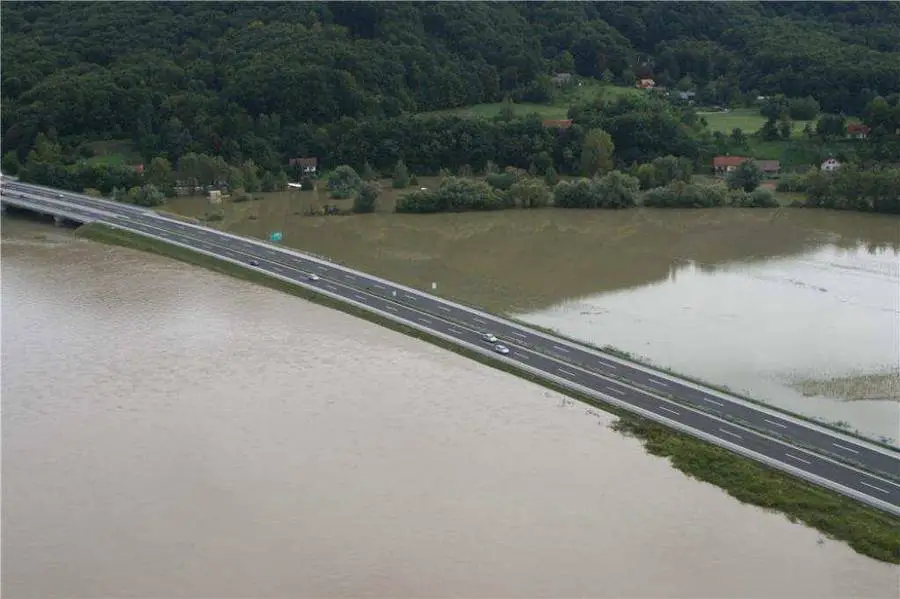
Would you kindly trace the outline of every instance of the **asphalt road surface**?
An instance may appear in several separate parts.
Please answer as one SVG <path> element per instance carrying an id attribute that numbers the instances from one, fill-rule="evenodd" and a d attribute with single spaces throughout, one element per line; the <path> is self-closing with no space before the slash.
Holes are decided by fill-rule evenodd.
<path id="1" fill-rule="evenodd" d="M 24 184 L 4 178 L 3 199 L 9 203 L 26 202 L 51 214 L 64 210 L 87 221 L 100 221 L 167 239 L 243 263 L 378 310 L 386 314 L 489 350 L 494 346 L 483 339 L 486 332 L 496 335 L 511 352 L 502 357 L 575 384 L 765 457 L 796 473 L 820 478 L 828 486 L 900 516 L 900 452 L 883 448 L 702 387 L 660 372 L 594 351 L 491 315 L 340 266 L 261 243 L 163 217 L 147 209 Z"/>

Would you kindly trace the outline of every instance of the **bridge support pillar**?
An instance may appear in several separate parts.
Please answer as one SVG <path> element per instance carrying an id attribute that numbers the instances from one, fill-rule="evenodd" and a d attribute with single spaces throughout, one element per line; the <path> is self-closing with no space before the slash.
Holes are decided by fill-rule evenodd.
<path id="1" fill-rule="evenodd" d="M 54 221 L 54 226 L 58 226 L 56 227 L 63 226 L 65 223 L 65 219 L 59 216 L 55 216 L 53 217 Z"/>

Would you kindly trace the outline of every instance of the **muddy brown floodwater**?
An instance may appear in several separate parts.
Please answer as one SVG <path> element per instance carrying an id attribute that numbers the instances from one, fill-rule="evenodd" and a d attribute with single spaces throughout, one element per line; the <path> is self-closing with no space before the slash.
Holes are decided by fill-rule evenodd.
<path id="1" fill-rule="evenodd" d="M 347 264 L 425 290 L 435 281 L 441 294 L 516 317 L 601 346 L 610 345 L 682 373 L 723 385 L 786 409 L 831 422 L 842 422 L 866 435 L 900 440 L 900 256 L 900 218 L 889 216 L 792 209 L 752 210 L 510 211 L 486 214 L 398 215 L 388 213 L 343 217 L 303 217 L 303 209 L 316 203 L 310 192 L 272 195 L 265 200 L 225 206 L 222 227 L 261 238 L 276 230 L 284 232 L 284 243 L 331 257 Z M 209 209 L 203 199 L 179 199 L 170 208 L 194 217 Z"/>
<path id="2" fill-rule="evenodd" d="M 778 515 L 738 503 L 717 488 L 693 481 L 606 426 L 610 421 L 541 388 L 421 342 L 305 301 L 155 256 L 78 240 L 53 228 L 4 220 L 2 285 L 3 597 L 577 597 L 896 597 L 898 568 L 866 558 Z"/>

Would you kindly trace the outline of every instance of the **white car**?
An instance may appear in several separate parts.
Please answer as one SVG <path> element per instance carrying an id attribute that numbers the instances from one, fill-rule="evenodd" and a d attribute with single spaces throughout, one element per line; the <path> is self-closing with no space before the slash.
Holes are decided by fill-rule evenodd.
<path id="1" fill-rule="evenodd" d="M 494 350 L 498 353 L 505 355 L 509 354 L 510 352 L 509 348 L 504 345 L 500 344 L 496 344 L 495 346 L 494 344 Z"/>
<path id="2" fill-rule="evenodd" d="M 308 279 L 312 281 L 319 281 L 320 279 L 321 278 L 317 275 L 313 273 L 312 273 L 308 275 Z"/>
<path id="3" fill-rule="evenodd" d="M 499 339 L 494 335 L 490 333 L 484 333 L 483 335 L 482 333 L 482 338 L 487 342 L 492 343 L 496 343 Z"/>

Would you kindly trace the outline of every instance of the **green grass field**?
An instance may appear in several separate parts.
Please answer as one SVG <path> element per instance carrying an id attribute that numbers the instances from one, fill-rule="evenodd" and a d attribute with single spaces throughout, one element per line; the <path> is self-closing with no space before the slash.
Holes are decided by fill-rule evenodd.
<path id="1" fill-rule="evenodd" d="M 727 112 L 707 112 L 699 111 L 698 114 L 707 120 L 710 131 L 729 134 L 736 128 L 740 128 L 747 136 L 760 130 L 767 120 L 756 108 L 731 109 Z M 792 136 L 797 137 L 801 135 L 806 124 L 811 122 L 815 127 L 815 121 L 794 121 L 793 125 Z"/>
<path id="2" fill-rule="evenodd" d="M 526 103 L 512 103 L 514 112 L 518 117 L 536 113 L 543 119 L 566 119 L 570 107 L 575 103 L 600 97 L 608 98 L 612 100 L 623 95 L 635 95 L 649 93 L 635 88 L 611 85 L 604 85 L 595 81 L 583 81 L 581 85 L 558 91 L 552 103 L 548 104 Z M 454 115 L 466 118 L 492 118 L 501 114 L 505 104 L 501 102 L 497 102 L 421 113 L 425 116 Z"/>

